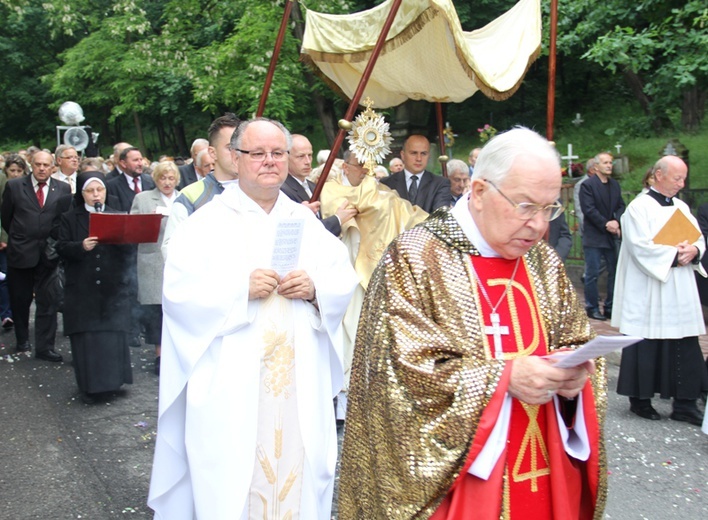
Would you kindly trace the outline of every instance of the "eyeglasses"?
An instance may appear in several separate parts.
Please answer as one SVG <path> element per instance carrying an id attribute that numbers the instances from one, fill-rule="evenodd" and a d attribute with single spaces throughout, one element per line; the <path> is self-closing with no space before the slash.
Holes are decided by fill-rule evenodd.
<path id="1" fill-rule="evenodd" d="M 565 209 L 563 205 L 557 203 L 546 205 L 542 205 L 526 202 L 516 203 L 507 196 L 491 181 L 483 179 L 493 187 L 514 207 L 517 217 L 527 221 L 532 219 L 539 212 L 541 212 L 544 219 L 549 222 L 559 217 Z"/>
<path id="2" fill-rule="evenodd" d="M 263 151 L 259 150 L 253 151 L 249 151 L 240 149 L 236 149 L 238 152 L 249 155 L 250 159 L 255 162 L 261 162 L 265 160 L 268 154 L 270 155 L 273 161 L 280 162 L 286 160 L 289 152 L 281 150 L 274 150 L 270 152 Z"/>
<path id="3" fill-rule="evenodd" d="M 105 187 L 100 186 L 99 187 L 93 188 L 87 188 L 81 191 L 85 192 L 83 193 L 94 194 L 100 194 L 106 191 Z"/>
<path id="4" fill-rule="evenodd" d="M 78 160 L 79 157 L 76 155 L 72 156 L 61 156 L 58 158 L 62 159 L 77 160 Z"/>
<path id="5" fill-rule="evenodd" d="M 364 165 L 359 164 L 347 163 L 343 163 L 346 164 L 348 167 L 360 170 L 364 170 L 366 169 Z"/>

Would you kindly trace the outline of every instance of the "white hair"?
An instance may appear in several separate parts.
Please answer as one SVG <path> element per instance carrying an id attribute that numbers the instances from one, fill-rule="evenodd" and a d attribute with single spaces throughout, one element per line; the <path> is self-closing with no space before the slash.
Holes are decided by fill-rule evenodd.
<path id="1" fill-rule="evenodd" d="M 209 150 L 207 149 L 203 149 L 197 154 L 196 161 L 195 160 L 196 166 L 197 166 L 201 168 L 203 165 L 203 158 L 207 155 L 205 154 L 209 154 Z"/>
<path id="2" fill-rule="evenodd" d="M 209 146 L 209 143 L 207 139 L 201 138 L 199 138 L 194 140 L 191 146 L 190 150 L 190 154 L 194 154 L 194 149 L 199 146 Z"/>
<path id="3" fill-rule="evenodd" d="M 316 160 L 318 165 L 320 165 L 324 164 L 327 160 L 331 151 L 327 149 L 323 150 L 321 150 L 317 153 Z"/>
<path id="4" fill-rule="evenodd" d="M 447 162 L 446 167 L 448 176 L 456 172 L 462 173 L 469 176 L 469 165 L 463 161 L 458 159 L 452 159 Z"/>
<path id="5" fill-rule="evenodd" d="M 471 179 L 486 179 L 500 185 L 514 165 L 518 158 L 534 158 L 557 165 L 560 174 L 560 157 L 556 149 L 543 137 L 537 133 L 527 128 L 519 126 L 495 136 L 483 147 L 477 159 L 473 174 Z"/>

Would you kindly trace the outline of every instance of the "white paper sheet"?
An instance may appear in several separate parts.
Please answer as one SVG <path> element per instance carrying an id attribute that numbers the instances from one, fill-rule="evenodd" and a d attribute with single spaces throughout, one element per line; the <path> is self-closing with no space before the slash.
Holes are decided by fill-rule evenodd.
<path id="1" fill-rule="evenodd" d="M 571 368 L 579 365 L 589 360 L 626 347 L 642 340 L 643 338 L 632 336 L 616 335 L 618 336 L 598 336 L 592 340 L 576 350 L 559 352 L 546 356 L 546 358 L 555 361 L 554 366 L 558 368 Z"/>
<path id="2" fill-rule="evenodd" d="M 277 272 L 280 277 L 284 276 L 288 273 L 296 268 L 299 259 L 304 223 L 303 219 L 287 219 L 279 222 L 277 226 L 272 258 L 271 263 L 271 268 Z"/>

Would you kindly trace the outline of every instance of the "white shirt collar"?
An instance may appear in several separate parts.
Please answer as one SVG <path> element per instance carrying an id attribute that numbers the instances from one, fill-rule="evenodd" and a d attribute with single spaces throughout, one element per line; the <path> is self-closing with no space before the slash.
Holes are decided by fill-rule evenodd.
<path id="1" fill-rule="evenodd" d="M 160 194 L 162 200 L 169 209 L 179 194 L 178 190 L 175 189 L 172 193 L 171 197 L 167 197 L 166 195 L 161 192 L 160 193 Z"/>
<path id="2" fill-rule="evenodd" d="M 410 185 L 412 175 L 415 175 L 404 168 L 404 172 L 406 180 L 407 185 Z M 422 171 L 422 172 L 415 174 L 418 178 L 418 183 L 419 181 L 419 184 L 422 179 L 425 172 L 426 171 Z"/>
<path id="3" fill-rule="evenodd" d="M 34 187 L 36 191 L 37 188 L 39 183 L 34 175 L 30 175 L 33 187 Z M 51 176 L 45 181 L 44 181 L 47 187 L 49 186 L 50 182 Z"/>
<path id="4" fill-rule="evenodd" d="M 76 179 L 77 173 L 76 171 L 69 175 L 64 174 L 61 170 L 59 170 L 52 176 L 54 177 L 55 175 L 58 179 L 63 181 L 71 178 Z"/>
<path id="5" fill-rule="evenodd" d="M 468 192 L 461 197 L 452 209 L 451 212 L 467 237 L 483 257 L 502 257 L 497 252 L 493 250 L 483 237 L 469 210 L 468 204 L 470 193 Z"/>
<path id="6" fill-rule="evenodd" d="M 122 174 L 128 183 L 129 186 L 132 190 L 134 187 L 134 178 L 129 175 L 125 173 L 122 173 Z M 142 190 L 141 176 L 139 174 L 136 178 L 138 179 L 138 187 L 139 185 Z"/>

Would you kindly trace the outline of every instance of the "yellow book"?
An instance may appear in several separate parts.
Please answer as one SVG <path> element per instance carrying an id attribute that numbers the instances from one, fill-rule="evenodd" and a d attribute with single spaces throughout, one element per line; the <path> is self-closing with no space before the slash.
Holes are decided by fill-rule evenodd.
<path id="1" fill-rule="evenodd" d="M 701 234 L 700 230 L 691 222 L 681 210 L 676 209 L 673 214 L 662 228 L 656 235 L 653 240 L 654 244 L 662 245 L 675 246 L 684 241 L 688 241 L 691 245 L 700 238 Z"/>

